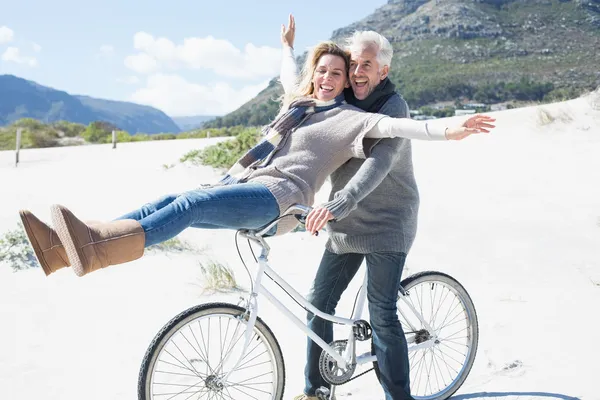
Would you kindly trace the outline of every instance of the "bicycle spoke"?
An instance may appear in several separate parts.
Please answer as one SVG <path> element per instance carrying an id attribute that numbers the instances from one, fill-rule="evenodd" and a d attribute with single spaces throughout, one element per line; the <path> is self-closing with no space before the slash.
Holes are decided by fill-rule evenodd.
<path id="1" fill-rule="evenodd" d="M 251 390 L 265 394 L 270 394 L 270 392 L 269 392 L 255 388 L 252 387 L 248 385 L 234 384 L 236 385 L 230 385 L 229 387 L 235 390 L 237 390 L 245 394 L 250 397 L 255 398 L 255 397 L 247 393 L 242 391 L 239 387 L 243 387 L 245 389 Z"/>
<path id="2" fill-rule="evenodd" d="M 173 375 L 184 376 L 194 377 L 198 377 L 197 375 L 191 374 L 185 374 L 173 372 L 163 371 L 157 370 L 156 373 L 161 373 Z M 175 364 L 170 364 L 173 365 Z"/>
<path id="3" fill-rule="evenodd" d="M 182 362 L 176 357 L 167 350 L 165 348 L 165 352 L 178 362 L 180 364 L 180 368 L 182 368 L 194 373 L 196 376 L 200 377 L 201 375 L 198 371 L 197 372 L 193 366 L 193 364 L 191 369 L 189 368 Z M 169 363 L 163 360 L 160 361 L 165 362 L 165 363 L 176 366 L 175 364 Z"/>
<path id="4" fill-rule="evenodd" d="M 208 359 L 204 357 L 204 355 L 197 351 L 193 344 L 191 343 L 182 331 L 181 334 L 181 335 L 198 355 L 199 356 L 201 361 L 205 361 L 203 362 L 208 365 L 209 364 L 209 360 Z M 190 364 L 193 365 L 191 362 L 190 360 Z"/>
<path id="5" fill-rule="evenodd" d="M 466 320 L 468 319 L 464 318 L 461 320 L 455 321 L 453 320 L 457 318 L 464 314 L 462 313 L 460 313 L 456 315 L 458 316 L 453 317 L 453 319 L 443 326 L 438 328 L 437 327 L 438 332 L 441 332 L 442 330 L 443 329 L 456 324 L 459 323 L 463 322 L 463 323 L 467 324 Z"/>
<path id="6" fill-rule="evenodd" d="M 439 347 L 438 346 L 437 350 L 445 356 L 444 359 L 447 357 L 448 358 L 452 360 L 457 364 L 461 365 L 462 363 L 457 360 L 449 354 L 443 350 Z M 454 368 L 452 368 L 455 373 L 458 374 L 458 370 L 457 372 Z M 446 365 L 449 366 L 451 365 L 449 365 L 446 361 Z"/>
<path id="7" fill-rule="evenodd" d="M 437 319 L 438 318 L 438 314 L 442 308 L 442 305 L 448 297 L 452 293 L 448 288 L 444 287 L 445 295 L 442 299 L 441 295 L 439 300 L 437 310 L 436 308 L 435 316 L 434 314 L 432 320 L 429 325 L 433 325 Z"/>
<path id="8" fill-rule="evenodd" d="M 440 338 L 439 340 L 441 341 L 455 343 L 455 344 L 469 348 L 469 345 L 465 343 L 463 342 L 465 341 L 458 341 L 458 339 L 466 339 L 469 337 L 467 336 L 462 336 L 460 337 L 456 337 L 452 339 L 444 338 Z"/>
<path id="9" fill-rule="evenodd" d="M 445 353 L 438 347 L 435 349 L 440 353 L 440 357 L 443 361 L 447 371 L 452 381 L 454 374 L 458 374 L 458 371 L 454 370 L 454 368 L 452 368 L 446 360 Z M 454 371 L 450 371 L 451 368 Z"/>
<path id="10" fill-rule="evenodd" d="M 203 388 L 198 388 L 201 390 L 191 391 L 193 392 L 188 391 L 188 390 L 197 386 L 198 386 L 199 383 L 194 385 L 188 386 L 190 385 L 183 385 L 187 387 L 181 391 L 176 393 L 162 394 L 163 395 L 173 395 L 173 396 L 168 398 L 167 400 L 173 399 L 181 394 L 185 394 L 192 393 L 192 395 L 199 393 Z"/>
<path id="11" fill-rule="evenodd" d="M 264 361 L 257 364 L 255 364 L 248 366 L 242 366 L 246 364 L 246 363 L 241 365 L 237 368 L 236 369 L 237 371 L 255 367 L 261 365 L 266 364 L 270 364 L 270 361 Z M 266 353 L 266 350 L 265 352 L 260 355 L 262 355 Z M 251 359 L 249 362 L 252 361 Z"/>
<path id="12" fill-rule="evenodd" d="M 234 342 L 229 346 L 225 355 L 225 357 L 224 358 L 222 353 L 221 358 L 221 362 L 216 366 L 218 367 L 214 370 L 220 371 L 221 369 L 223 360 L 226 359 L 233 350 L 238 343 L 244 336 L 244 332 L 241 332 L 236 341 Z M 253 336 L 251 340 L 255 338 Z"/>
<path id="13" fill-rule="evenodd" d="M 456 335 L 461 333 L 469 329 L 469 327 L 468 326 L 464 328 L 459 330 L 448 336 L 441 338 L 438 339 L 442 340 L 446 340 L 450 338 L 452 338 Z"/>
<path id="14" fill-rule="evenodd" d="M 454 297 L 448 311 L 444 319 L 441 323 L 440 325 L 443 327 L 449 317 L 450 314 L 454 312 L 454 311 L 457 307 L 461 306 L 460 300 L 457 300 L 456 296 L 455 299 Z M 454 305 L 455 303 L 456 301 L 456 305 Z"/>

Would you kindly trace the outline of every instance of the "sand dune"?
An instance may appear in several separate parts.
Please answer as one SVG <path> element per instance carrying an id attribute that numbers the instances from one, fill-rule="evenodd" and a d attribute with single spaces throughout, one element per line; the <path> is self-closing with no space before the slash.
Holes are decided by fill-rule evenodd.
<path id="1" fill-rule="evenodd" d="M 422 200 L 418 236 L 408 259 L 405 275 L 432 269 L 448 272 L 462 282 L 472 296 L 479 314 L 480 342 L 475 367 L 455 399 L 600 399 L 597 381 L 600 358 L 598 305 L 600 298 L 600 93 L 571 101 L 491 113 L 497 120 L 497 130 L 492 134 L 452 143 L 414 142 L 414 163 Z M 204 295 L 198 260 L 213 258 L 232 266 L 241 285 L 249 286 L 247 278 L 233 249 L 233 232 L 208 232 L 189 230 L 180 235 L 203 251 L 201 256 L 155 254 L 78 279 L 69 269 L 46 278 L 40 269 L 12 273 L 8 266 L 0 267 L 0 385 L 3 399 L 101 399 L 130 400 L 136 398 L 137 373 L 144 351 L 159 328 L 181 310 L 198 303 L 220 299 L 237 302 L 237 294 Z M 192 167 L 180 164 L 165 170 L 162 165 L 175 163 L 184 152 L 215 142 L 211 139 L 120 144 L 116 151 L 107 145 L 22 151 L 19 168 L 13 166 L 13 152 L 0 152 L 1 202 L 0 233 L 16 227 L 18 208 L 28 208 L 48 220 L 50 203 L 63 203 L 85 218 L 109 219 L 166 193 L 185 190 L 216 179 L 220 173 L 207 167 Z M 272 240 L 272 263 L 302 294 L 308 291 L 326 238 L 297 233 Z M 263 300 L 260 313 L 281 341 L 287 370 L 286 400 L 302 392 L 305 337 Z M 380 399 L 384 397 L 372 373 L 337 389 L 339 399 Z M 349 314 L 358 280 L 343 299 L 338 312 Z M 326 197 L 328 187 L 323 187 L 318 199 Z"/>

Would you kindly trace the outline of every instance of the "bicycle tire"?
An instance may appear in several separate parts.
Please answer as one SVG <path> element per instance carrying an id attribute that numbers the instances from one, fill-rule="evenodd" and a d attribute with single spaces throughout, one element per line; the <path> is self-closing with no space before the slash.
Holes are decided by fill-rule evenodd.
<path id="1" fill-rule="evenodd" d="M 141 364 L 138 380 L 138 400 L 156 400 L 165 396 L 151 397 L 154 372 L 161 373 L 164 371 L 156 371 L 157 360 L 163 350 L 170 354 L 165 348 L 175 336 L 187 326 L 192 331 L 190 323 L 197 322 L 200 327 L 201 319 L 217 317 L 225 317 L 234 320 L 243 315 L 246 310 L 241 307 L 227 303 L 209 303 L 191 307 L 174 317 L 160 329 L 147 349 Z M 257 317 L 254 332 L 255 336 L 252 341 L 253 345 L 260 340 L 271 358 L 275 383 L 273 385 L 273 393 L 269 398 L 273 400 L 282 400 L 285 386 L 285 366 L 282 352 L 279 344 L 271 330 L 261 319 Z M 209 369 L 210 353 L 211 349 L 209 340 L 207 350 L 204 362 Z M 192 362 L 198 362 L 198 360 L 185 359 L 193 369 L 187 369 L 191 372 L 197 371 Z M 199 376 L 194 377 L 192 373 L 188 375 L 197 380 L 204 380 L 206 389 L 208 380 Z M 197 340 L 199 355 L 203 350 Z M 239 330 L 242 334 L 241 342 L 243 343 L 243 330 Z M 173 383 L 172 386 L 182 386 L 181 384 Z M 241 384 L 230 385 L 231 389 Z M 191 386 L 200 389 L 199 384 Z M 186 392 L 184 398 L 188 397 L 190 392 Z M 236 345 L 240 339 L 238 339 L 232 346 Z M 231 398 L 230 394 L 224 398 Z M 173 396 L 172 398 L 176 400 L 178 397 Z M 243 367 L 247 370 L 251 367 Z M 219 395 L 214 393 L 215 398 Z M 233 347 L 226 349 L 230 351 Z M 208 325 L 210 331 L 210 321 Z M 191 347 L 195 346 L 190 343 Z"/>
<path id="2" fill-rule="evenodd" d="M 469 350 L 462 367 L 458 374 L 449 385 L 438 391 L 429 395 L 422 395 L 411 394 L 415 400 L 446 400 L 460 388 L 468 376 L 473 365 L 477 351 L 479 334 L 477 314 L 472 300 L 465 288 L 454 278 L 447 274 L 435 271 L 424 271 L 410 276 L 401 281 L 401 286 L 407 292 L 409 292 L 420 284 L 430 284 L 441 283 L 451 287 L 459 297 L 459 299 L 468 318 Z M 378 380 L 380 380 L 380 372 L 377 362 L 373 362 L 373 366 Z M 414 383 L 411 378 L 411 393 L 414 393 L 413 388 Z M 375 354 L 373 342 L 371 348 Z M 401 293 L 399 293 L 398 299 L 400 302 Z"/>

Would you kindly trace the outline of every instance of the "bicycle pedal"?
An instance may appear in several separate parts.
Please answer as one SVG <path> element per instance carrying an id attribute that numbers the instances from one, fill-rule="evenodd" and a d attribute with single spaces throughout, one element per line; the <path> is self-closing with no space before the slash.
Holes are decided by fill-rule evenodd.
<path id="1" fill-rule="evenodd" d="M 320 387 L 322 388 L 317 389 L 315 393 L 315 394 L 318 399 L 319 400 L 335 400 L 335 397 L 331 397 L 331 395 L 330 390 L 324 387 Z"/>

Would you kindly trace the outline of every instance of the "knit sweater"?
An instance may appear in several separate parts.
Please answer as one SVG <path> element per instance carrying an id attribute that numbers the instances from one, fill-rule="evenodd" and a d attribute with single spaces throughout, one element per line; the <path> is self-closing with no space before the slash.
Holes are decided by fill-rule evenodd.
<path id="1" fill-rule="evenodd" d="M 326 247 L 329 251 L 340 254 L 345 253 L 359 253 L 366 254 L 379 251 L 388 251 L 408 253 L 416 235 L 419 204 L 419 194 L 413 170 L 411 144 L 409 139 L 401 138 L 379 140 L 366 160 L 353 158 L 331 174 L 332 188 L 328 202 L 323 205 L 337 218 L 326 226 L 329 235 Z M 281 79 L 284 89 L 291 90 L 297 77 L 297 68 L 291 49 L 285 47 L 282 62 Z M 396 93 L 380 108 L 379 113 L 400 118 L 409 116 L 408 107 L 403 99 Z"/>
<path id="2" fill-rule="evenodd" d="M 353 158 L 331 174 L 332 187 L 328 202 L 323 205 L 330 210 L 337 219 L 327 224 L 328 238 L 325 248 L 334 253 L 341 254 L 346 253 L 399 252 L 408 253 L 415 239 L 417 228 L 419 204 L 419 194 L 413 170 L 411 140 L 403 138 L 380 139 L 366 160 Z M 403 99 L 396 95 L 390 98 L 378 112 L 392 116 L 404 117 L 408 115 L 408 109 Z"/>

